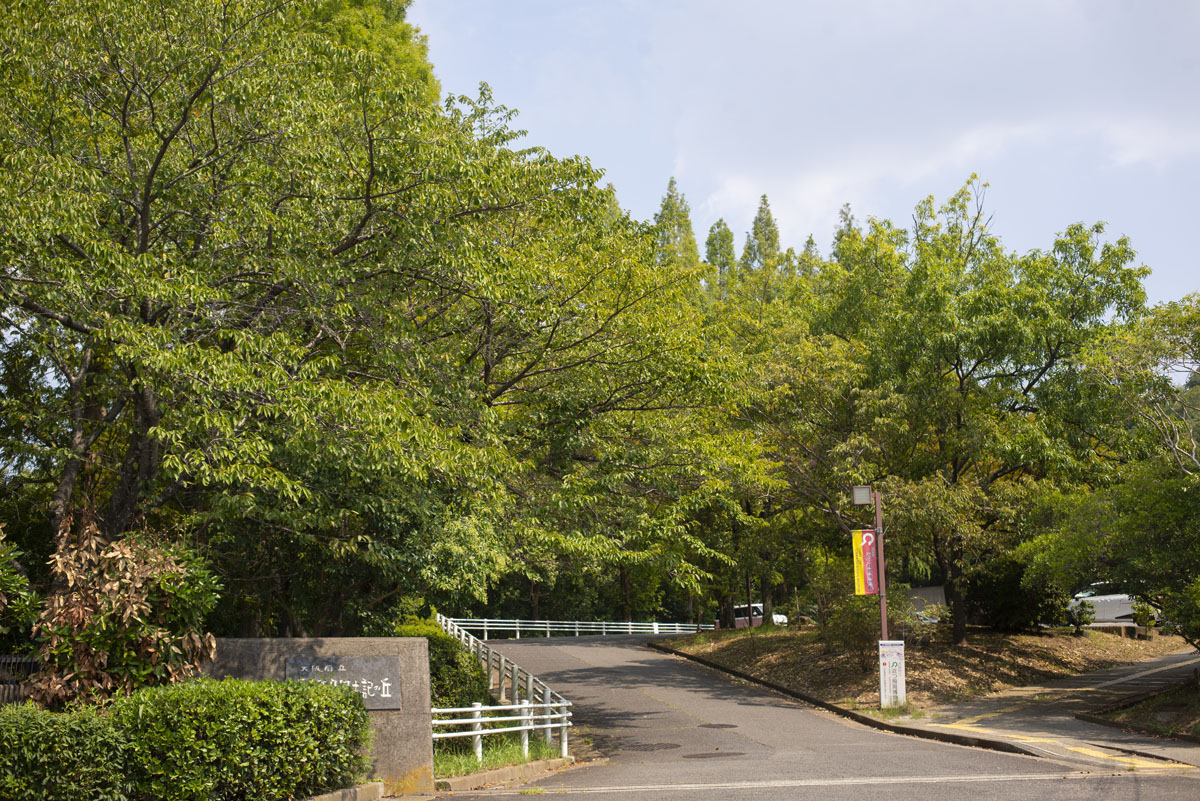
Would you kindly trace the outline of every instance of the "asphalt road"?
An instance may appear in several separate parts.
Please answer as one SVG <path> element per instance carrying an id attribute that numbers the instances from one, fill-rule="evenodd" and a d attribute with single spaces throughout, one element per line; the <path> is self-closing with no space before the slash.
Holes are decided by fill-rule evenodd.
<path id="1" fill-rule="evenodd" d="M 942 799 L 1130 800 L 1195 801 L 1200 798 L 1200 771 L 1172 769 L 1102 770 L 1073 763 L 962 747 L 877 731 L 680 659 L 646 648 L 647 637 L 595 637 L 492 642 L 507 656 L 538 675 L 575 704 L 576 736 L 586 735 L 609 759 L 533 782 L 526 788 L 454 794 L 454 798 L 484 798 L 534 793 L 551 799 L 584 795 L 599 799 L 866 799 L 938 801 Z"/>

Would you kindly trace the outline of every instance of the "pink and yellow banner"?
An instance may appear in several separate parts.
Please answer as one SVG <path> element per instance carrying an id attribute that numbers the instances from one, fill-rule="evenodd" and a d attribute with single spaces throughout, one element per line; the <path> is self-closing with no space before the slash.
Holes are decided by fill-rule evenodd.
<path id="1" fill-rule="evenodd" d="M 855 592 L 858 595 L 869 595 L 878 593 L 878 581 L 877 556 L 874 530 L 854 530 L 852 534 L 854 566 Z"/>

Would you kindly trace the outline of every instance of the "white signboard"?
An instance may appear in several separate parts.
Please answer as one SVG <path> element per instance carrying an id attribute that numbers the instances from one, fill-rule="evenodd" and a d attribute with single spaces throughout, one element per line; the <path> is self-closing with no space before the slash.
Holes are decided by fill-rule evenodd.
<path id="1" fill-rule="evenodd" d="M 905 705 L 906 701 L 904 641 L 879 641 L 880 683 L 881 708 Z"/>

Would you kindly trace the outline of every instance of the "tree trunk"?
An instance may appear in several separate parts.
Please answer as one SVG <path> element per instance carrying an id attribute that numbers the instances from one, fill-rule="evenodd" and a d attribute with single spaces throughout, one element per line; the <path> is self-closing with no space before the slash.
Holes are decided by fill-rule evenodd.
<path id="1" fill-rule="evenodd" d="M 540 619 L 540 594 L 537 582 L 531 578 L 530 581 L 530 611 L 531 619 L 535 620 Z"/>
<path id="2" fill-rule="evenodd" d="M 732 593 L 726 593 L 721 596 L 718 601 L 718 615 L 721 628 L 727 628 L 731 629 L 735 627 L 734 609 L 735 601 Z"/>
<path id="3" fill-rule="evenodd" d="M 632 622 L 633 618 L 632 607 L 632 593 L 631 580 L 627 569 L 623 566 L 620 570 L 620 578 L 623 608 L 623 619 L 627 622 Z"/>
<path id="4" fill-rule="evenodd" d="M 768 578 L 764 577 L 760 581 L 761 593 L 761 597 L 763 605 L 763 625 L 773 623 L 773 589 Z"/>
<path id="5" fill-rule="evenodd" d="M 967 614 L 963 582 L 961 552 L 935 535 L 933 539 L 935 558 L 945 578 L 944 590 L 947 603 L 951 610 L 952 626 L 952 640 L 954 645 L 965 645 L 967 641 Z"/>
<path id="6" fill-rule="evenodd" d="M 746 595 L 748 627 L 754 627 L 753 605 L 751 587 L 751 580 L 749 571 L 745 572 L 745 587 Z"/>

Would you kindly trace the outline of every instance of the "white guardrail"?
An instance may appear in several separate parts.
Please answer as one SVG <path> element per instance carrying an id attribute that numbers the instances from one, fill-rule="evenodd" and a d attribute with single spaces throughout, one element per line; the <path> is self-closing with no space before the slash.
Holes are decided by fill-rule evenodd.
<path id="1" fill-rule="evenodd" d="M 549 687 L 543 681 L 493 649 L 450 618 L 437 614 L 437 622 L 446 632 L 457 639 L 481 662 L 488 677 L 491 694 L 501 703 L 487 706 L 477 703 L 469 707 L 447 708 L 432 708 L 433 740 L 471 737 L 474 754 L 478 762 L 482 762 L 482 737 L 519 731 L 523 755 L 527 757 L 529 750 L 529 733 L 540 731 L 547 744 L 553 743 L 555 729 L 559 735 L 560 756 L 568 756 L 568 729 L 571 725 L 571 703 Z"/>
<path id="2" fill-rule="evenodd" d="M 514 634 L 518 640 L 523 634 L 546 637 L 558 635 L 563 636 L 653 634 L 682 634 L 713 630 L 713 624 L 609 621 L 564 621 L 542 620 L 498 619 L 447 618 L 460 628 L 482 634 L 482 640 L 488 640 L 494 634 Z"/>

